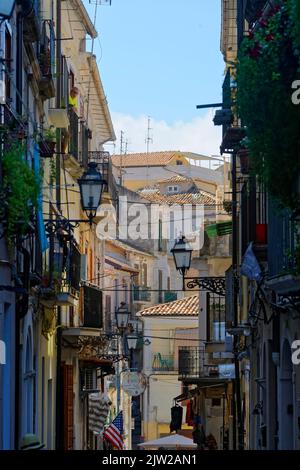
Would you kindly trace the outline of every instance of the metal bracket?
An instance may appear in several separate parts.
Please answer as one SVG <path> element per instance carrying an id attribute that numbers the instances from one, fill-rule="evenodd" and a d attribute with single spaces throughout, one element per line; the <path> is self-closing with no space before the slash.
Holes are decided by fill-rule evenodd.
<path id="1" fill-rule="evenodd" d="M 188 289 L 193 289 L 198 287 L 202 290 L 208 291 L 217 294 L 221 296 L 226 296 L 225 281 L 225 277 L 184 277 L 184 283 Z"/>

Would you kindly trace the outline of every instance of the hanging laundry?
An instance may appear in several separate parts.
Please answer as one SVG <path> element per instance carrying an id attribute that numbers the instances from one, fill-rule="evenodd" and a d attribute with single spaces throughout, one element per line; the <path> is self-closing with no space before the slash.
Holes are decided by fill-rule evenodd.
<path id="1" fill-rule="evenodd" d="M 94 393 L 90 394 L 88 398 L 89 402 L 88 419 L 89 417 L 89 430 L 95 434 L 98 435 L 102 433 L 104 429 L 104 425 L 106 421 L 111 403 L 108 397 L 101 393 Z"/>
<path id="2" fill-rule="evenodd" d="M 176 431 L 181 429 L 182 423 L 183 412 L 183 408 L 181 406 L 177 405 L 176 405 L 171 408 L 171 415 L 170 432 Z"/>
<path id="3" fill-rule="evenodd" d="M 189 400 L 187 404 L 186 411 L 186 424 L 190 425 L 188 426 L 193 426 L 194 420 L 193 404 L 192 400 Z"/>

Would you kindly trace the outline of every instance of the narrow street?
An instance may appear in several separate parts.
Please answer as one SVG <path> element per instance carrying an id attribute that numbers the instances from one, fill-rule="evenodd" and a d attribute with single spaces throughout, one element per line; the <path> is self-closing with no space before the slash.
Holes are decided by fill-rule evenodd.
<path id="1" fill-rule="evenodd" d="M 300 0 L 162 0 L 0 0 L 0 458 L 14 458 L 21 451 L 67 451 L 64 463 L 76 463 L 75 449 L 83 463 L 135 467 L 140 462 L 154 467 L 169 464 L 199 465 L 211 456 L 266 456 L 269 450 L 283 459 L 283 451 L 300 452 Z"/>

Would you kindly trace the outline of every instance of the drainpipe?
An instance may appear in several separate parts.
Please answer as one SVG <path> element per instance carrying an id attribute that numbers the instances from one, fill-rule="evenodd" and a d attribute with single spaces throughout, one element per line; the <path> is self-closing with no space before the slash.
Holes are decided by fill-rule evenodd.
<path id="1" fill-rule="evenodd" d="M 237 257 L 238 243 L 237 232 L 238 228 L 237 221 L 237 167 L 236 163 L 237 155 L 236 150 L 232 155 L 232 264 L 234 276 L 234 297 L 233 301 L 234 315 L 234 326 L 238 327 L 238 316 L 237 277 L 238 255 Z M 233 390 L 235 399 L 233 413 L 233 447 L 236 451 L 236 425 L 238 432 L 238 450 L 244 450 L 244 429 L 242 417 L 241 387 L 240 382 L 240 374 L 239 361 L 237 355 L 238 338 L 235 335 L 234 340 L 234 351 L 235 357 L 234 361 L 235 367 L 235 379 L 233 383 Z"/>
<path id="2" fill-rule="evenodd" d="M 20 421 L 20 349 L 20 314 L 16 307 L 15 314 L 16 315 L 15 322 L 15 399 L 14 434 L 14 449 L 18 451 L 19 445 Z M 20 98 L 22 94 L 22 79 L 23 75 L 22 71 L 23 47 L 23 16 L 22 12 L 18 12 L 16 21 L 17 35 L 16 42 L 17 46 L 16 63 L 16 87 L 18 92 L 16 95 L 16 109 L 18 114 L 22 115 L 22 102 Z M 17 308 L 17 301 L 16 306 Z"/>
<path id="3" fill-rule="evenodd" d="M 61 307 L 57 305 L 57 320 L 56 341 L 57 345 L 56 368 L 56 424 L 55 447 L 56 450 L 64 450 L 64 420 L 63 385 L 61 365 L 62 355 L 62 342 L 61 319 Z M 61 84 L 60 82 L 61 78 L 60 74 L 61 68 L 61 0 L 57 0 L 56 7 L 56 72 L 57 76 L 56 85 L 56 105 L 58 109 L 61 104 Z M 60 210 L 61 203 L 60 192 L 60 164 L 61 142 L 60 130 L 57 130 L 57 144 L 56 167 L 56 202 L 58 210 Z"/>

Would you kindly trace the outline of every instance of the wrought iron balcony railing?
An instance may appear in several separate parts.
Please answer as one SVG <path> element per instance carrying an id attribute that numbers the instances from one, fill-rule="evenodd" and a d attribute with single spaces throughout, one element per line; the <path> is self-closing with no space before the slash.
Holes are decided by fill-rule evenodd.
<path id="1" fill-rule="evenodd" d="M 111 160 L 109 152 L 105 151 L 90 151 L 88 154 L 88 162 L 96 162 L 98 166 L 98 170 L 100 171 L 102 175 L 104 180 L 107 181 L 107 187 L 103 189 L 108 192 L 111 198 L 114 205 L 117 206 L 118 191 L 116 182 L 113 173 Z"/>
<path id="2" fill-rule="evenodd" d="M 179 379 L 183 381 L 189 379 L 194 379 L 196 380 L 201 378 L 208 379 L 229 379 L 233 378 L 233 364 L 229 362 L 229 364 L 226 359 L 214 358 L 212 353 L 207 353 L 204 347 L 180 347 L 179 352 L 178 365 Z"/>
<path id="3" fill-rule="evenodd" d="M 175 366 L 174 356 L 172 355 L 163 355 L 160 353 L 156 353 L 153 355 L 152 364 L 152 370 L 155 372 L 164 372 L 175 371 L 178 369 Z"/>
<path id="4" fill-rule="evenodd" d="M 45 99 L 49 99 L 55 96 L 55 92 L 54 79 L 56 71 L 56 60 L 55 37 L 54 26 L 52 20 L 44 20 L 42 23 L 42 29 L 41 40 L 39 48 L 39 62 L 41 73 L 41 78 L 39 84 L 40 95 Z"/>
<path id="5" fill-rule="evenodd" d="M 148 287 L 143 286 L 139 286 L 135 285 L 134 287 L 133 285 L 133 301 L 138 302 L 150 302 L 151 300 L 151 293 Z"/>
<path id="6" fill-rule="evenodd" d="M 165 293 L 164 291 L 164 301 L 165 303 L 175 301 L 177 300 L 177 292 L 170 291 L 166 291 Z"/>

